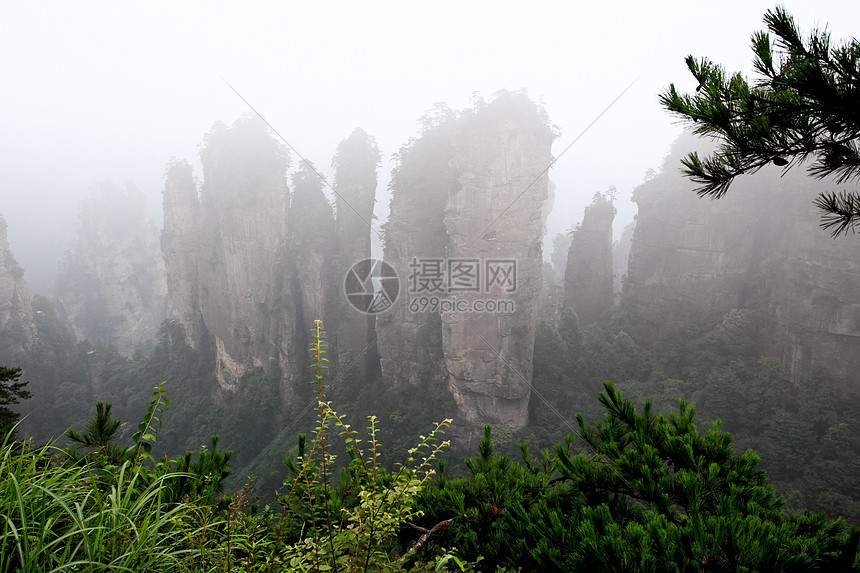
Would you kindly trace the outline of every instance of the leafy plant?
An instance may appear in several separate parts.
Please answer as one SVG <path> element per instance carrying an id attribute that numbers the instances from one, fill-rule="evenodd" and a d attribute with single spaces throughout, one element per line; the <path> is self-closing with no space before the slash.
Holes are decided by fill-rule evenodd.
<path id="1" fill-rule="evenodd" d="M 687 67 L 699 84 L 694 94 L 679 94 L 673 84 L 660 95 L 661 104 L 691 126 L 695 133 L 717 139 L 720 143 L 716 152 L 702 160 L 695 151 L 682 160 L 684 174 L 700 185 L 698 195 L 721 198 L 738 175 L 755 172 L 772 163 L 786 171 L 809 158 L 813 160 L 807 171 L 818 178 L 834 177 L 837 183 L 856 181 L 860 174 L 860 123 L 856 112 L 860 71 L 860 43 L 856 38 L 836 45 L 827 30 L 815 30 L 805 39 L 792 16 L 782 6 L 766 11 L 764 18 L 768 30 L 756 32 L 752 37 L 753 64 L 759 78 L 750 84 L 740 73 L 729 74 L 720 66 L 707 59 L 686 58 Z M 857 231 L 860 220 L 860 196 L 854 191 L 832 192 L 820 193 L 815 204 L 822 212 L 821 226 L 836 236 Z"/>
<path id="2" fill-rule="evenodd" d="M 156 442 L 156 435 L 162 424 L 161 418 L 166 408 L 169 407 L 169 401 L 164 395 L 168 391 L 164 386 L 166 381 L 162 381 L 155 386 L 151 401 L 146 414 L 143 420 L 138 426 L 138 432 L 134 433 L 133 440 L 135 442 L 134 455 L 134 459 L 138 461 L 141 457 L 153 460 L 151 453 L 152 449 Z"/>
<path id="3" fill-rule="evenodd" d="M 284 461 L 292 474 L 284 481 L 287 492 L 281 501 L 285 509 L 284 526 L 289 527 L 297 517 L 301 523 L 300 539 L 286 547 L 284 561 L 292 570 L 307 571 L 400 571 L 416 552 L 410 550 L 400 559 L 393 554 L 400 529 L 420 513 L 412 503 L 434 471 L 430 466 L 448 442 L 438 440 L 442 432 L 450 423 L 450 419 L 437 423 L 429 434 L 421 437 L 419 444 L 407 451 L 407 457 L 396 472 L 388 473 L 381 466 L 381 452 L 377 437 L 377 420 L 373 415 L 368 418 L 368 444 L 363 446 L 361 437 L 324 400 L 325 341 L 321 321 L 316 321 L 311 350 L 314 360 L 312 367 L 318 392 L 318 427 L 310 448 L 306 450 L 306 436 L 299 436 L 298 457 Z M 350 459 L 349 467 L 342 473 L 340 488 L 335 492 L 329 473 L 335 458 L 326 448 L 326 437 L 332 427 L 337 428 L 344 439 Z"/>

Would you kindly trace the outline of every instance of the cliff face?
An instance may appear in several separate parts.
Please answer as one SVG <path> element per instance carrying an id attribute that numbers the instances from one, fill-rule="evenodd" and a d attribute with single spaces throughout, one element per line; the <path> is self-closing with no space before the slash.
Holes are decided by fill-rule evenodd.
<path id="1" fill-rule="evenodd" d="M 783 231 L 777 244 L 763 247 L 771 252 L 760 253 L 759 278 L 763 281 L 769 304 L 775 314 L 778 345 L 772 351 L 781 353 L 786 370 L 796 382 L 817 363 L 833 376 L 842 380 L 855 380 L 860 369 L 860 266 L 860 252 L 857 235 L 833 239 L 818 227 L 819 212 L 811 203 L 813 193 L 797 194 L 804 199 L 791 201 L 790 205 L 798 216 Z M 768 206 L 762 206 L 763 214 L 767 212 Z"/>
<path id="2" fill-rule="evenodd" d="M 339 293 L 333 267 L 335 258 L 335 223 L 332 208 L 324 193 L 322 181 L 308 165 L 303 163 L 299 170 L 292 178 L 293 190 L 290 209 L 291 248 L 295 264 L 295 290 L 299 298 L 297 306 L 298 322 L 303 325 L 312 324 L 315 319 L 323 320 L 325 328 L 330 332 L 337 333 Z M 298 334 L 304 335 L 306 331 Z"/>
<path id="3" fill-rule="evenodd" d="M 451 167 L 453 137 L 459 129 L 455 113 L 446 108 L 437 107 L 435 120 L 426 124 L 422 136 L 400 150 L 398 167 L 392 172 L 390 214 L 384 228 L 384 259 L 397 270 L 401 283 L 399 302 L 387 312 L 377 317 L 378 346 L 383 377 L 397 384 L 424 385 L 444 384 L 446 380 L 440 315 L 438 311 L 413 312 L 408 306 L 409 289 L 414 290 L 416 295 L 439 296 L 439 291 L 432 292 L 419 290 L 417 279 L 413 289 L 410 267 L 413 258 L 432 261 L 444 258 L 449 242 L 443 220 L 446 201 L 450 191 L 458 185 L 456 174 Z"/>
<path id="4" fill-rule="evenodd" d="M 61 262 L 54 289 L 54 293 L 60 314 L 70 324 L 77 340 L 90 339 L 114 345 L 121 354 L 130 355 L 136 347 L 154 340 L 162 321 L 169 315 L 169 305 L 163 264 L 160 254 L 158 229 L 147 213 L 144 194 L 129 184 L 123 188 L 108 182 L 95 185 L 89 197 L 80 203 L 75 244 Z"/>
<path id="5" fill-rule="evenodd" d="M 582 326 L 592 324 L 612 308 L 614 301 L 613 285 L 612 226 L 615 214 L 615 209 L 610 198 L 596 193 L 591 204 L 586 208 L 582 222 L 574 230 L 566 264 L 564 307 L 576 312 Z"/>
<path id="6" fill-rule="evenodd" d="M 186 162 L 174 161 L 167 167 L 163 200 L 164 226 L 161 237 L 161 247 L 169 293 L 186 336 L 186 342 L 195 349 L 203 336 L 203 325 L 199 301 L 198 260 L 200 253 L 200 241 L 201 209 L 196 182 L 194 180 L 191 166 Z"/>
<path id="7" fill-rule="evenodd" d="M 458 422 L 475 438 L 484 424 L 496 424 L 509 428 L 520 428 L 527 425 L 538 295 L 542 282 L 542 207 L 547 198 L 547 178 L 544 172 L 551 160 L 552 133 L 532 102 L 498 100 L 469 120 L 455 147 L 453 165 L 458 175 L 459 186 L 448 196 L 444 221 L 451 244 L 447 260 L 479 261 L 484 280 L 479 289 L 471 290 L 471 280 L 460 283 L 464 290 L 456 293 L 456 298 L 473 306 L 477 301 L 507 299 L 516 305 L 511 312 L 461 312 L 453 310 L 442 311 L 443 337 L 442 343 L 448 374 L 448 382 L 458 406 L 461 418 Z M 495 273 L 516 273 L 506 278 Z"/>
<path id="8" fill-rule="evenodd" d="M 402 165 L 394 175 L 391 217 L 386 227 L 385 259 L 399 269 L 406 291 L 393 312 L 380 318 L 380 349 L 384 377 L 403 383 L 424 384 L 441 379 L 456 399 L 455 436 L 468 442 L 479 436 L 483 424 L 499 424 L 508 428 L 519 428 L 527 424 L 537 303 L 541 287 L 542 207 L 547 197 L 547 179 L 543 173 L 549 163 L 552 135 L 542 111 L 523 95 L 503 94 L 487 106 L 457 117 L 438 109 L 436 119 L 419 140 L 401 154 Z"/>
<path id="9" fill-rule="evenodd" d="M 716 201 L 700 199 L 691 191 L 694 185 L 677 174 L 680 157 L 694 144 L 687 135 L 679 141 L 666 163 L 664 173 L 637 188 L 633 198 L 640 206 L 630 257 L 624 303 L 641 318 L 643 339 L 682 329 L 698 316 L 719 313 L 735 308 L 753 308 L 775 317 L 774 337 L 761 341 L 766 351 L 782 357 L 787 373 L 796 382 L 817 362 L 833 375 L 846 379 L 860 368 L 860 255 L 856 236 L 833 239 L 818 227 L 819 214 L 811 203 L 818 190 L 834 187 L 833 183 L 815 181 L 798 168 L 781 178 L 779 170 L 767 170 L 735 181 L 726 197 Z"/>
<path id="10" fill-rule="evenodd" d="M 555 234 L 551 255 L 551 262 L 544 262 L 542 276 L 543 285 L 539 301 L 539 320 L 546 320 L 553 324 L 556 323 L 561 314 L 564 300 L 564 280 L 569 250 L 572 238 L 568 232 Z"/>
<path id="11" fill-rule="evenodd" d="M 623 229 L 620 238 L 613 243 L 612 254 L 613 276 L 613 289 L 615 304 L 619 304 L 622 294 L 623 284 L 626 283 L 628 262 L 632 245 L 636 221 L 634 220 L 626 225 Z"/>
<path id="12" fill-rule="evenodd" d="M 309 334 L 314 320 L 321 319 L 331 334 L 327 339 L 336 347 L 340 308 L 345 304 L 336 275 L 337 247 L 334 215 L 320 178 L 312 166 L 303 162 L 292 176 L 292 196 L 287 185 L 288 154 L 269 134 L 264 123 L 256 118 L 244 116 L 228 128 L 217 123 L 206 137 L 201 155 L 204 179 L 199 195 L 188 164 L 178 162 L 168 167 L 164 197 L 164 227 L 162 245 L 170 293 L 190 346 L 213 352 L 216 377 L 223 390 L 236 390 L 241 377 L 256 367 L 280 379 L 280 406 L 290 404 L 308 363 Z M 364 225 L 363 236 L 369 236 L 370 230 Z"/>
<path id="13" fill-rule="evenodd" d="M 234 389 L 239 378 L 252 367 L 279 368 L 283 376 L 282 398 L 288 401 L 291 386 L 299 370 L 295 333 L 296 302 L 290 267 L 290 251 L 288 237 L 288 190 L 285 176 L 289 163 L 287 154 L 267 133 L 265 125 L 255 118 L 245 117 L 235 122 L 231 128 L 217 123 L 206 138 L 201 158 L 205 178 L 198 201 L 186 168 L 169 169 L 164 196 L 165 222 L 163 242 L 171 296 L 193 345 L 212 343 L 216 354 L 216 374 L 223 389 Z"/>
<path id="14" fill-rule="evenodd" d="M 371 225 L 377 227 L 373 220 L 373 214 L 377 184 L 377 171 L 381 156 L 374 140 L 363 130 L 359 128 L 339 144 L 332 166 L 335 170 L 335 186 L 338 194 L 335 201 L 336 211 L 336 249 L 338 254 L 334 280 L 339 307 L 335 356 L 340 364 L 346 365 L 355 361 L 355 366 L 365 379 L 378 374 L 379 357 L 373 342 L 376 338 L 376 322 L 373 316 L 364 314 L 344 302 L 344 280 L 351 265 L 371 257 Z M 364 352 L 363 360 L 356 358 Z"/>
<path id="15" fill-rule="evenodd" d="M 7 224 L 4 217 L 0 214 L 0 360 L 0 364 L 14 367 L 16 356 L 21 352 L 33 341 L 36 335 L 33 323 L 33 311 L 29 294 L 23 279 L 24 271 L 18 264 L 9 247 L 7 235 Z"/>

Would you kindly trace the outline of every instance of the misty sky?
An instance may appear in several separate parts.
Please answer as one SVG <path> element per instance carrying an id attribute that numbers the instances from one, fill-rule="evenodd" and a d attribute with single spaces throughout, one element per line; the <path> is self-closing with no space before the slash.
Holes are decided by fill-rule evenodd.
<path id="1" fill-rule="evenodd" d="M 359 125 L 375 137 L 383 154 L 378 197 L 382 196 L 393 166 L 388 157 L 418 131 L 418 118 L 436 101 L 456 108 L 468 107 L 474 91 L 489 99 L 496 90 L 526 88 L 532 97 L 543 101 L 554 124 L 562 130 L 553 152 L 560 153 L 631 81 L 636 83 L 560 160 L 549 174 L 556 184 L 556 203 L 549 222 L 550 237 L 577 222 L 593 194 L 615 184 L 619 195 L 619 223 L 631 220 L 635 209 L 628 196 L 649 168 L 658 169 L 680 129 L 657 103 L 657 93 L 672 81 L 689 91 L 695 87 L 682 61 L 687 54 L 707 56 L 747 75 L 751 69 L 750 34 L 762 27 L 762 14 L 775 4 L 754 0 L 695 2 L 486 2 L 73 2 L 5 2 L 0 5 L 0 212 L 7 217 L 11 245 L 34 291 L 46 293 L 58 257 L 70 241 L 78 202 L 96 181 L 132 182 L 150 195 L 154 213 L 160 209 L 163 170 L 171 155 L 197 162 L 198 145 L 215 120 L 231 122 L 249 109 L 222 81 L 223 76 L 301 152 L 327 174 L 337 144 Z M 825 24 L 837 39 L 860 35 L 860 12 L 855 1 L 793 1 L 783 3 L 805 29 Z M 387 197 L 376 210 L 381 219 L 387 215 Z"/>

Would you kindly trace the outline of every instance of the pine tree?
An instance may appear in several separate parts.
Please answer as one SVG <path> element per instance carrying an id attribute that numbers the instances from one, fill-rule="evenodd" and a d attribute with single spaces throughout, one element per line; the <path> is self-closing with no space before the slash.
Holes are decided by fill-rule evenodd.
<path id="1" fill-rule="evenodd" d="M 115 465 L 125 459 L 130 448 L 121 446 L 116 443 L 117 433 L 121 425 L 121 419 L 111 419 L 112 402 L 96 402 L 96 415 L 86 423 L 85 432 L 81 434 L 72 428 L 67 429 L 64 435 L 77 444 L 96 456 L 99 460 Z M 77 449 L 70 449 L 65 450 L 73 459 L 82 459 Z"/>
<path id="2" fill-rule="evenodd" d="M 739 455 L 731 449 L 732 436 L 715 423 L 706 433 L 700 433 L 693 422 L 696 410 L 681 400 L 678 413 L 665 417 L 654 413 L 648 400 L 640 411 L 608 382 L 599 399 L 605 410 L 604 419 L 589 425 L 578 415 L 578 443 L 571 434 L 551 452 L 534 459 L 523 445 L 523 465 L 493 454 L 489 430 L 479 447 L 479 456 L 467 462 L 472 476 L 458 480 L 441 480 L 424 491 L 421 508 L 428 523 L 444 517 L 452 523 L 439 544 L 454 544 L 469 561 L 484 555 L 477 567 L 491 572 L 499 565 L 527 571 L 852 571 L 856 560 L 860 530 L 850 530 L 841 519 L 830 521 L 822 514 L 789 515 L 758 466 L 758 457 L 752 450 Z"/>
<path id="3" fill-rule="evenodd" d="M 9 368 L 4 366 L 0 366 L 0 440 L 3 440 L 12 430 L 19 419 L 20 415 L 5 406 L 19 403 L 19 399 L 26 399 L 30 398 L 30 392 L 24 389 L 30 382 L 18 382 L 21 372 L 21 368 Z"/>
<path id="4" fill-rule="evenodd" d="M 753 35 L 754 68 L 760 77 L 752 85 L 738 73 L 730 75 L 720 66 L 707 59 L 685 58 L 688 68 L 699 84 L 694 94 L 679 94 L 673 84 L 659 96 L 663 106 L 691 125 L 695 133 L 721 141 L 716 153 L 703 159 L 693 152 L 682 161 L 685 174 L 701 185 L 697 190 L 698 195 L 721 198 L 736 176 L 754 172 L 772 163 L 786 170 L 808 159 L 813 160 L 807 171 L 820 178 L 835 176 L 838 184 L 860 179 L 860 43 L 855 39 L 834 46 L 827 31 L 815 30 L 807 40 L 803 38 L 793 18 L 781 6 L 767 12 L 764 19 L 770 34 L 761 30 Z M 821 226 L 832 231 L 833 236 L 857 230 L 860 225 L 860 194 L 854 191 L 820 193 L 815 203 L 823 213 Z"/>

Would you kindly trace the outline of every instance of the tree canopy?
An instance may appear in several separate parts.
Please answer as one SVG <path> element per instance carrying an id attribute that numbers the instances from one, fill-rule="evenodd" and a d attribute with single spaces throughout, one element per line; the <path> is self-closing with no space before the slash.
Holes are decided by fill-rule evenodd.
<path id="1" fill-rule="evenodd" d="M 855 39 L 834 45 L 827 30 L 814 30 L 805 40 L 791 16 L 780 6 L 764 14 L 767 31 L 758 31 L 752 35 L 753 65 L 758 77 L 751 84 L 739 73 L 728 75 L 724 68 L 707 59 L 685 58 L 688 68 L 699 84 L 694 94 L 680 94 L 673 83 L 660 96 L 661 104 L 693 127 L 694 133 L 721 141 L 716 151 L 702 160 L 695 151 L 684 158 L 682 172 L 700 185 L 698 195 L 719 198 L 725 194 L 736 176 L 754 172 L 771 163 L 786 170 L 811 159 L 808 171 L 818 178 L 834 176 L 837 184 L 860 180 L 860 43 Z M 844 190 L 821 192 L 814 204 L 823 211 L 821 225 L 835 236 L 856 231 L 860 225 L 860 192 Z"/>
<path id="2" fill-rule="evenodd" d="M 30 396 L 30 392 L 24 389 L 29 382 L 18 382 L 21 372 L 21 368 L 9 368 L 4 366 L 0 366 L 0 440 L 12 430 L 19 418 L 19 414 L 5 406 L 19 403 L 19 399 L 28 399 Z"/>

